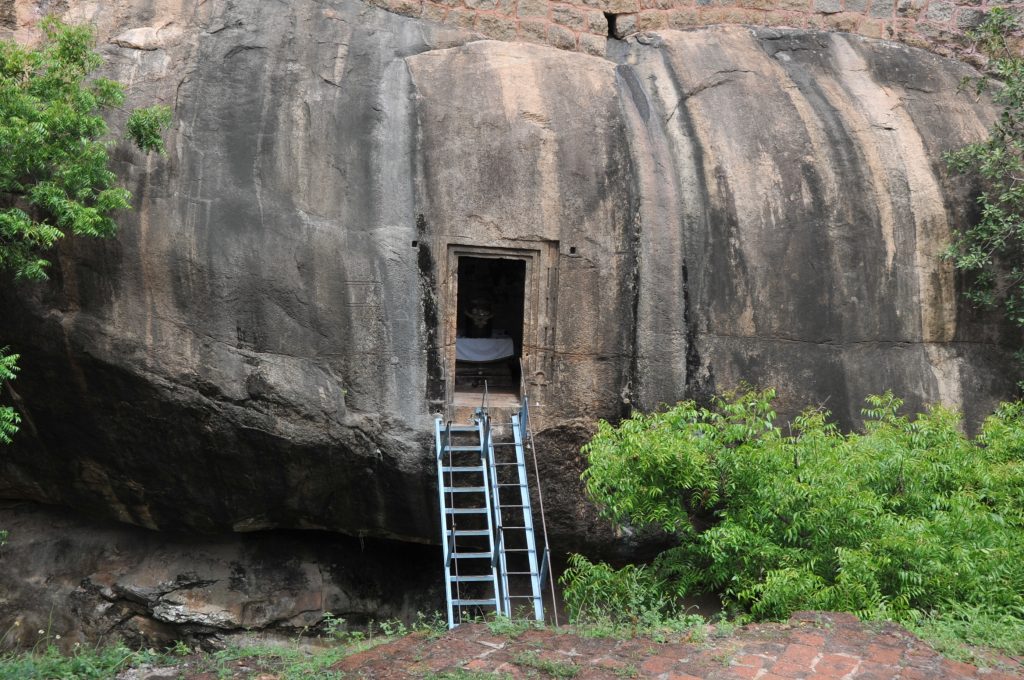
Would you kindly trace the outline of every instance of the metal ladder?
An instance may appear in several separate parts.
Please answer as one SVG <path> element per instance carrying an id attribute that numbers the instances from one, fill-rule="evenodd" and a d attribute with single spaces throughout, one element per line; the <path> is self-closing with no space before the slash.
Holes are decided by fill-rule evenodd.
<path id="1" fill-rule="evenodd" d="M 510 419 L 512 442 L 494 442 L 486 404 L 477 409 L 473 425 L 454 425 L 438 416 L 435 420 L 435 432 L 448 620 L 449 629 L 476 613 L 495 613 L 510 617 L 521 612 L 513 608 L 513 601 L 528 603 L 534 620 L 544 621 L 542 590 L 550 560 L 545 545 L 543 557 L 538 554 L 528 482 L 525 449 L 530 434 L 528 402 L 525 397 L 518 411 Z"/>
<path id="2" fill-rule="evenodd" d="M 475 425 L 464 426 L 445 423 L 439 416 L 435 421 L 435 433 L 447 607 L 448 627 L 453 628 L 466 617 L 491 608 L 497 613 L 501 611 L 497 554 L 494 541 L 488 458 L 490 450 L 490 423 L 485 411 L 475 418 Z M 473 593 L 474 585 L 485 592 Z"/>
<path id="3" fill-rule="evenodd" d="M 492 439 L 489 455 L 496 543 L 498 551 L 502 601 L 501 613 L 509 618 L 521 612 L 513 610 L 513 601 L 523 601 L 531 607 L 534 620 L 544 621 L 542 588 L 548 559 L 539 559 L 529 489 L 525 453 L 525 445 L 528 434 L 528 400 L 524 397 L 518 412 L 512 415 L 511 422 L 512 442 L 495 443 Z M 510 576 L 512 581 L 527 584 L 526 588 L 513 590 L 510 585 Z"/>

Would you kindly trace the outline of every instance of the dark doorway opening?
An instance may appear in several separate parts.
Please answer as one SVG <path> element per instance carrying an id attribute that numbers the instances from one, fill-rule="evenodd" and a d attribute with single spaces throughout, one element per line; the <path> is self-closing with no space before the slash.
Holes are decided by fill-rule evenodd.
<path id="1" fill-rule="evenodd" d="M 486 386 L 491 406 L 502 406 L 506 400 L 515 403 L 519 400 L 520 362 L 522 355 L 526 261 L 514 259 L 461 256 L 458 260 L 455 381 L 454 390 L 456 403 L 479 404 Z"/>

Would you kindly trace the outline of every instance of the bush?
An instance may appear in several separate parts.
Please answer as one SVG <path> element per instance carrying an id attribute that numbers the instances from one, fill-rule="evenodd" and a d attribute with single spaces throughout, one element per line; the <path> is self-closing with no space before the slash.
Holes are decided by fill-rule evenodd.
<path id="1" fill-rule="evenodd" d="M 776 426 L 772 403 L 775 392 L 746 390 L 717 398 L 709 409 L 687 401 L 664 412 L 635 416 L 614 427 L 602 422 L 595 437 L 584 449 L 591 465 L 584 475 L 588 491 L 614 522 L 661 526 L 679 536 L 679 545 L 659 555 L 638 581 L 634 567 L 602 573 L 604 588 L 617 579 L 648 591 L 640 600 L 670 602 L 688 594 L 719 593 L 725 606 L 742 618 L 779 620 L 800 609 L 851 611 L 866 619 L 893 619 L 912 624 L 977 608 L 1015 628 L 1019 640 L 1024 634 L 1024 403 L 1002 405 L 973 440 L 964 435 L 958 414 L 937 406 L 911 419 L 898 414 L 903 402 L 890 394 L 868 397 L 863 434 L 842 434 L 821 410 L 807 411 L 795 420 L 788 436 Z M 577 556 L 565 579 L 567 603 L 577 617 L 594 586 L 593 566 Z"/>

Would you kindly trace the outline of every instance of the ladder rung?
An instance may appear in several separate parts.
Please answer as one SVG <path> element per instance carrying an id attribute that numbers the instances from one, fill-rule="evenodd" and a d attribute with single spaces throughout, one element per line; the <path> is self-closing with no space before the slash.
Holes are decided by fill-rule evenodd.
<path id="1" fill-rule="evenodd" d="M 483 530 L 455 530 L 454 535 L 458 537 L 459 536 L 488 536 L 491 532 L 485 529 Z"/>
<path id="2" fill-rule="evenodd" d="M 527 488 L 529 484 L 509 484 L 507 483 L 505 484 L 500 483 L 496 485 L 499 487 L 512 487 Z"/>
<path id="3" fill-rule="evenodd" d="M 497 466 L 518 466 L 519 464 L 518 462 L 508 463 L 502 463 L 494 462 L 496 463 L 492 463 L 492 465 Z"/>
<path id="4" fill-rule="evenodd" d="M 500 505 L 499 507 L 503 509 L 525 509 L 526 506 L 522 505 Z"/>
<path id="5" fill-rule="evenodd" d="M 453 466 L 451 467 L 441 467 L 442 472 L 451 473 L 478 472 L 484 472 L 484 466 Z"/>
<path id="6" fill-rule="evenodd" d="M 486 513 L 490 510 L 487 508 L 446 508 L 445 511 L 448 514 L 479 514 Z"/>
<path id="7" fill-rule="evenodd" d="M 493 580 L 493 575 L 462 575 L 451 577 L 450 581 L 467 582 L 487 582 Z"/>
<path id="8" fill-rule="evenodd" d="M 486 558 L 490 559 L 493 555 L 493 553 L 489 551 L 487 552 L 471 552 L 451 553 L 452 558 L 464 558 L 477 559 Z"/>
<path id="9" fill-rule="evenodd" d="M 496 606 L 496 600 L 492 598 L 493 599 L 452 599 L 452 605 L 465 605 L 469 606 L 478 605 L 483 605 Z"/>
<path id="10" fill-rule="evenodd" d="M 478 445 L 474 446 L 443 446 L 443 452 L 479 452 L 481 447 Z"/>
<path id="11" fill-rule="evenodd" d="M 540 596 L 529 594 L 517 595 L 513 595 L 509 594 L 511 595 L 506 595 L 507 598 L 512 599 L 518 598 L 523 599 L 540 599 Z"/>
<path id="12" fill-rule="evenodd" d="M 527 548 L 522 548 L 518 549 L 514 548 L 507 548 L 506 547 L 505 552 L 535 552 L 534 550 Z"/>
<path id="13" fill-rule="evenodd" d="M 449 428 L 449 432 L 478 432 L 478 426 L 472 425 L 464 425 L 456 426 L 454 425 Z M 444 431 L 442 428 L 442 432 Z"/>
<path id="14" fill-rule="evenodd" d="M 444 487 L 444 493 L 482 493 L 486 491 L 486 487 Z"/>
<path id="15" fill-rule="evenodd" d="M 510 572 L 504 572 L 508 575 L 538 575 L 537 572 L 528 571 L 524 572 L 514 572 L 508 571 Z"/>
<path id="16" fill-rule="evenodd" d="M 492 443 L 492 446 L 496 447 L 501 446 L 516 446 L 517 444 L 513 442 L 504 443 L 500 442 L 498 443 Z"/>

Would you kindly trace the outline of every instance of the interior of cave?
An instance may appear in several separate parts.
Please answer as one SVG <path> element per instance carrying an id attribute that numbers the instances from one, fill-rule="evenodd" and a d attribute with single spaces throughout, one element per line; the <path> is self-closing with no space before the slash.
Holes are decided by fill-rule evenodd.
<path id="1" fill-rule="evenodd" d="M 458 259 L 456 342 L 455 400 L 476 403 L 486 388 L 491 404 L 510 400 L 514 403 L 519 399 L 520 365 L 523 343 L 523 325 L 526 263 L 522 260 L 503 258 L 462 256 Z"/>

